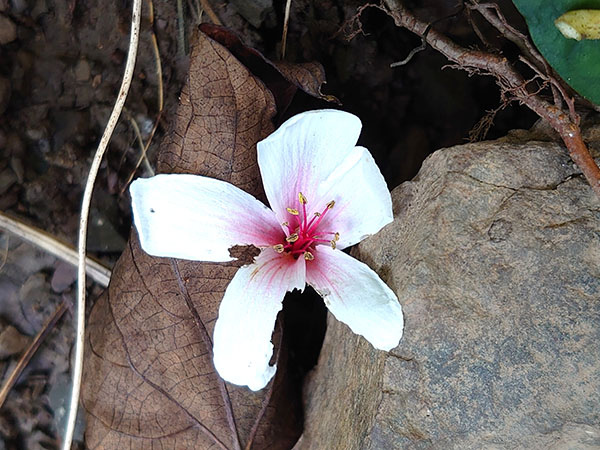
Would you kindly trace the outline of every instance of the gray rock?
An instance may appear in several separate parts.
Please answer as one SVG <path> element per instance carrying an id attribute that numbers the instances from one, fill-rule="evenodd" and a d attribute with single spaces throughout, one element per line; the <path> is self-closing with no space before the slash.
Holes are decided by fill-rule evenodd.
<path id="1" fill-rule="evenodd" d="M 296 449 L 527 449 L 531 448 L 572 449 L 600 449 L 600 203 L 560 145 L 551 142 L 503 140 L 464 145 L 438 151 L 427 159 L 417 177 L 393 190 L 395 221 L 356 249 L 354 254 L 374 268 L 397 294 L 403 307 L 406 324 L 401 344 L 389 353 L 377 351 L 342 324 L 330 318 L 319 364 L 307 385 L 305 434 Z"/>
<path id="2" fill-rule="evenodd" d="M 56 269 L 55 269 L 51 279 L 51 286 L 53 291 L 57 293 L 61 293 L 68 289 L 77 279 L 77 269 L 72 265 L 62 261 L 61 261 L 56 264 Z"/>

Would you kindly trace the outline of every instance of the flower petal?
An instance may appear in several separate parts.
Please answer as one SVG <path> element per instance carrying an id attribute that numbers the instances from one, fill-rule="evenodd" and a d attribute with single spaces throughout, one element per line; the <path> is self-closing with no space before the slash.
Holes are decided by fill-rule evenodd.
<path id="1" fill-rule="evenodd" d="M 281 310 L 283 298 L 286 292 L 295 289 L 303 289 L 305 285 L 305 260 L 301 258 L 295 259 L 286 254 L 279 254 L 271 249 L 265 249 L 256 259 L 255 263 L 240 268 L 227 288 L 219 310 L 219 314 L 214 331 L 214 364 L 220 376 L 225 380 L 238 385 L 246 385 L 253 390 L 259 390 L 266 386 L 276 371 L 276 366 L 268 365 L 273 353 L 271 338 L 277 314 Z"/>
<path id="2" fill-rule="evenodd" d="M 315 255 L 315 259 L 307 263 L 306 271 L 307 281 L 323 298 L 326 305 L 336 318 L 349 326 L 354 333 L 362 335 L 376 348 L 387 351 L 397 346 L 402 336 L 403 326 L 403 316 L 401 307 L 395 294 L 369 267 L 341 251 L 321 245 Z"/>
<path id="3" fill-rule="evenodd" d="M 135 180 L 130 187 L 134 219 L 143 249 L 151 255 L 214 262 L 224 262 L 233 260 L 228 251 L 233 245 L 254 245 L 258 247 L 270 246 L 281 242 L 284 236 L 281 228 L 273 212 L 251 195 L 228 183 L 216 179 L 193 175 L 173 174 Z"/>
<path id="4" fill-rule="evenodd" d="M 336 205 L 324 216 L 319 229 L 328 231 L 339 232 L 340 236 L 337 246 L 341 249 L 356 244 L 368 236 L 377 233 L 381 228 L 393 221 L 393 216 L 391 196 L 384 179 L 370 152 L 365 147 L 354 147 L 343 162 L 339 165 L 339 169 L 322 182 L 318 190 L 317 201 L 323 205 L 334 199 Z"/>
<path id="5" fill-rule="evenodd" d="M 264 140 L 257 144 L 258 161 L 266 194 L 271 207 L 276 214 L 280 222 L 288 221 L 287 207 L 295 208 L 298 201 L 298 193 L 302 192 L 308 200 L 309 205 L 314 201 L 318 185 L 336 171 L 341 163 L 357 142 L 361 128 L 361 123 L 358 117 L 346 112 L 335 110 L 317 110 L 299 114 L 286 121 L 281 127 Z"/>

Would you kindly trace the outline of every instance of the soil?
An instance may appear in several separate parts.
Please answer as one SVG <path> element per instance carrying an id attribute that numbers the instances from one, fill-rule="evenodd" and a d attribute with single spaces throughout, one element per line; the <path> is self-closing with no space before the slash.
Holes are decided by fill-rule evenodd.
<path id="1" fill-rule="evenodd" d="M 122 75 L 129 38 L 131 2 L 86 0 L 0 0 L 0 210 L 40 228 L 61 240 L 75 245 L 81 196 L 91 160 L 115 100 Z M 404 59 L 413 48 L 420 46 L 420 39 L 396 27 L 390 18 L 376 8 L 366 8 L 361 17 L 362 29 L 349 22 L 363 3 L 349 0 L 293 0 L 286 57 L 289 62 L 320 61 L 325 66 L 328 82 L 323 91 L 341 100 L 342 108 L 358 115 L 364 124 L 360 143 L 371 150 L 391 188 L 414 176 L 425 157 L 438 148 L 464 143 L 479 120 L 501 104 L 498 89 L 490 78 L 472 77 L 445 66 L 445 59 L 429 48 L 415 55 L 408 64 L 392 69 L 389 64 Z M 147 154 L 151 165 L 187 72 L 188 50 L 196 26 L 195 1 L 184 2 L 179 20 L 176 2 L 154 1 L 154 24 L 150 23 L 149 2 L 144 4 L 141 40 L 134 82 L 96 183 L 89 234 L 89 253 L 112 266 L 125 244 L 132 219 L 126 187 L 131 177 L 148 175 L 144 165 L 135 170 L 140 153 L 133 122 L 137 124 L 145 143 L 159 115 L 158 102 L 159 83 L 150 30 L 156 34 L 162 66 L 165 108 Z M 7 233 L 0 233 L 0 377 L 6 377 L 27 344 L 62 300 L 72 304 L 76 295 L 74 269 Z M 30 363 L 0 410 L 0 449 L 58 449 L 68 398 L 73 316 L 70 310 L 52 331 Z M 239 33 L 243 40 L 274 60 L 279 56 L 285 1 L 217 1 L 210 2 L 224 24 Z M 509 129 L 530 127 L 537 118 L 527 110 L 513 104 L 500 111 L 487 137 L 503 136 Z M 463 12 L 435 25 L 464 45 L 480 45 Z M 455 1 L 430 0 L 410 5 L 421 18 L 432 21 L 456 13 Z M 285 116 L 307 109 L 331 107 L 324 102 L 299 93 Z M 318 338 L 304 364 L 315 362 L 320 343 Z M 90 282 L 89 295 L 92 302 L 102 289 Z M 76 437 L 82 447 L 83 421 Z"/>

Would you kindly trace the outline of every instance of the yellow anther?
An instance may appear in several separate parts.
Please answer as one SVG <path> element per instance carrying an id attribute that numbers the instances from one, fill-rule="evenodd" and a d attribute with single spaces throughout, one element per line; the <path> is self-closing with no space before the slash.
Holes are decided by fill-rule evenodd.
<path id="1" fill-rule="evenodd" d="M 321 216 L 321 213 L 317 212 L 316 212 L 313 214 L 317 217 Z"/>
<path id="2" fill-rule="evenodd" d="M 339 241 L 340 237 L 340 236 L 339 232 L 336 232 L 334 236 L 334 240 L 337 241 Z"/>
<path id="3" fill-rule="evenodd" d="M 289 226 L 289 222 L 285 221 L 287 222 L 283 222 L 282 225 L 283 226 L 285 227 Z"/>
<path id="4" fill-rule="evenodd" d="M 273 248 L 277 253 L 283 253 L 284 251 L 284 245 L 282 244 L 276 244 L 278 245 L 274 245 Z"/>
<path id="5" fill-rule="evenodd" d="M 337 246 L 336 242 L 335 240 L 331 240 L 330 242 L 332 249 L 334 249 L 335 250 Z"/>
<path id="6" fill-rule="evenodd" d="M 294 233 L 292 234 L 286 238 L 286 241 L 291 243 L 296 242 L 299 238 L 298 234 L 296 233 Z"/>
<path id="7" fill-rule="evenodd" d="M 287 212 L 293 215 L 299 215 L 299 213 L 297 209 L 289 208 L 290 207 L 286 208 Z"/>
<path id="8" fill-rule="evenodd" d="M 300 192 L 299 192 L 298 196 L 300 204 L 306 204 L 307 202 L 307 200 L 305 196 Z"/>
<path id="9" fill-rule="evenodd" d="M 328 209 L 332 209 L 334 207 L 335 203 L 335 201 L 333 200 L 331 201 L 328 203 L 327 202 L 327 207 Z"/>
<path id="10" fill-rule="evenodd" d="M 304 253 L 304 256 L 305 260 L 309 261 L 314 260 L 314 255 L 310 252 L 308 251 Z"/>

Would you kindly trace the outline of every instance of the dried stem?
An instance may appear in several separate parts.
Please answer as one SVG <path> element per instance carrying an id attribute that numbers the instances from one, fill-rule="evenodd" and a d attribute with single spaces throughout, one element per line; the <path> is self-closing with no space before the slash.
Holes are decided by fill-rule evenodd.
<path id="1" fill-rule="evenodd" d="M 78 264 L 78 257 L 77 252 L 73 247 L 58 240 L 54 237 L 39 229 L 28 225 L 17 219 L 6 215 L 0 211 L 0 228 L 12 233 L 24 240 L 32 244 L 66 262 L 76 267 Z M 97 283 L 104 287 L 108 286 L 111 274 L 111 270 L 99 262 L 87 256 L 86 261 L 86 273 Z"/>
<path id="2" fill-rule="evenodd" d="M 140 151 L 140 155 L 138 159 L 137 163 L 133 171 L 128 180 L 127 184 L 134 175 L 138 168 L 143 162 L 147 172 L 154 176 L 154 171 L 149 162 L 146 155 L 146 148 L 143 141 L 139 127 L 135 119 L 126 111 L 125 112 L 127 118 L 132 126 L 134 133 L 136 136 L 136 140 L 138 143 Z"/>
<path id="3" fill-rule="evenodd" d="M 222 26 L 223 25 L 219 18 L 214 11 L 211 6 L 208 0 L 200 0 L 200 4 L 203 10 L 209 17 L 213 24 Z"/>
<path id="4" fill-rule="evenodd" d="M 284 21 L 282 34 L 281 51 L 281 59 L 283 60 L 285 57 L 286 48 L 287 44 L 287 38 L 289 22 L 291 6 L 291 0 L 286 0 L 286 3 L 284 17 Z"/>
<path id="5" fill-rule="evenodd" d="M 525 57 L 538 62 L 546 71 L 549 75 L 549 67 L 547 62 L 532 44 L 527 37 L 509 24 L 500 10 L 497 4 L 493 3 L 481 3 L 477 1 L 471 1 L 466 3 L 467 8 L 478 11 L 488 22 L 506 38 L 518 47 Z"/>
<path id="6" fill-rule="evenodd" d="M 3 269 L 8 259 L 9 240 L 8 235 L 5 240 L 5 247 L 2 252 L 2 260 L 0 263 L 0 271 Z"/>
<path id="7" fill-rule="evenodd" d="M 176 0 L 177 20 L 177 38 L 179 54 L 184 56 L 187 52 L 186 43 L 185 22 L 183 8 L 183 0 Z"/>
<path id="8" fill-rule="evenodd" d="M 78 273 L 77 326 L 75 348 L 75 360 L 73 372 L 73 383 L 68 420 L 62 450 L 70 450 L 77 414 L 82 373 L 85 328 L 86 254 L 87 229 L 92 193 L 101 162 L 125 102 L 133 76 L 139 40 L 140 21 L 142 0 L 134 0 L 132 11 L 131 36 L 126 64 L 122 82 L 114 108 L 93 159 L 92 165 L 89 172 L 83 196 L 79 228 L 78 254 L 79 260 Z"/>
<path id="9" fill-rule="evenodd" d="M 573 122 L 578 124 L 579 119 L 574 108 L 574 101 L 566 92 L 562 84 L 553 76 L 553 72 L 551 67 L 539 52 L 533 45 L 527 36 L 523 34 L 508 23 L 497 4 L 493 3 L 480 3 L 474 0 L 466 4 L 469 9 L 477 11 L 506 38 L 514 44 L 521 50 L 522 54 L 518 59 L 527 65 L 545 80 L 549 82 L 551 87 L 555 106 L 560 108 L 564 100 L 567 104 Z"/>
<path id="10" fill-rule="evenodd" d="M 23 354 L 22 354 L 13 370 L 9 375 L 2 387 L 0 389 L 0 408 L 1 408 L 12 388 L 27 365 L 32 357 L 36 352 L 50 331 L 51 331 L 67 309 L 67 305 L 64 301 L 58 305 L 58 306 L 31 342 Z"/>
<path id="11" fill-rule="evenodd" d="M 149 13 L 152 46 L 155 58 L 157 82 L 158 82 L 158 113 L 154 123 L 153 127 L 146 143 L 144 145 L 137 123 L 133 122 L 134 131 L 138 138 L 140 145 L 140 155 L 133 169 L 127 179 L 121 191 L 121 195 L 124 193 L 142 162 L 144 162 L 147 171 L 152 176 L 156 173 L 149 163 L 147 157 L 147 151 L 151 143 L 156 132 L 162 116 L 164 105 L 164 101 L 162 73 L 162 64 L 156 36 L 154 29 L 154 9 L 152 0 L 148 0 L 150 15 Z"/>
<path id="12" fill-rule="evenodd" d="M 514 68 L 505 57 L 498 55 L 461 47 L 444 35 L 431 28 L 426 37 L 427 43 L 442 54 L 449 60 L 455 63 L 457 67 L 472 73 L 479 73 L 493 75 L 501 89 L 512 98 L 525 105 L 544 119 L 557 131 L 563 140 L 573 161 L 578 165 L 594 191 L 600 198 L 600 171 L 583 140 L 580 130 L 576 122 L 560 109 L 528 91 L 527 82 Z M 403 27 L 422 37 L 429 24 L 418 19 L 397 0 L 384 0 L 388 13 L 394 20 L 397 26 Z"/>

